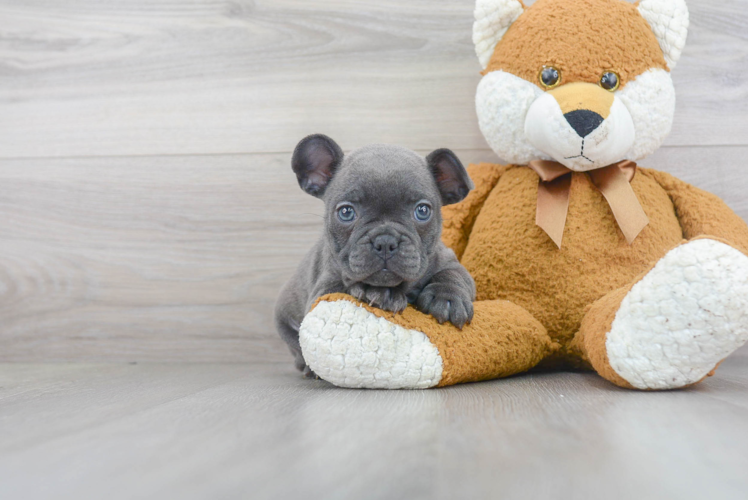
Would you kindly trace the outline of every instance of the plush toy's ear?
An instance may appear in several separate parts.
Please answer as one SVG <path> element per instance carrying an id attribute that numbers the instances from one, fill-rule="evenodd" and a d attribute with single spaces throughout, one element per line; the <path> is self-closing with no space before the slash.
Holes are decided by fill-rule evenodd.
<path id="1" fill-rule="evenodd" d="M 315 134 L 302 139 L 295 148 L 292 159 L 292 168 L 296 175 L 300 186 L 304 191 L 316 197 L 322 197 L 329 183 L 343 159 L 343 153 L 340 147 L 330 138 L 321 134 Z"/>
<path id="2" fill-rule="evenodd" d="M 448 149 L 438 149 L 429 154 L 426 158 L 427 163 L 435 179 L 441 195 L 443 205 L 453 204 L 463 200 L 474 186 L 463 165 L 454 153 Z"/>
<path id="3" fill-rule="evenodd" d="M 641 0 L 638 4 L 638 10 L 649 24 L 657 38 L 669 68 L 673 69 L 677 63 L 685 46 L 689 23 L 689 13 L 685 0 Z"/>
<path id="4" fill-rule="evenodd" d="M 473 27 L 473 41 L 478 58 L 483 69 L 485 69 L 490 61 L 496 46 L 511 25 L 524 11 L 523 4 L 517 0 L 477 0 L 474 13 L 475 19 Z"/>

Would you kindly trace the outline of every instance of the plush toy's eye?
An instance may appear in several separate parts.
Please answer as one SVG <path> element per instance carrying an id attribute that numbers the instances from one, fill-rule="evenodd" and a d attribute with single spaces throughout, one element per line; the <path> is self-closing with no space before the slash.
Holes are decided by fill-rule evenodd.
<path id="1" fill-rule="evenodd" d="M 431 207 L 428 204 L 422 203 L 416 206 L 414 215 L 417 220 L 423 222 L 427 221 L 430 219 L 432 211 Z"/>
<path id="2" fill-rule="evenodd" d="M 339 220 L 346 223 L 351 222 L 356 219 L 356 213 L 354 209 L 351 205 L 344 205 L 339 207 L 337 213 Z"/>
<path id="3" fill-rule="evenodd" d="M 602 76 L 600 80 L 600 86 L 604 89 L 612 92 L 618 89 L 620 85 L 620 80 L 618 75 L 614 72 L 605 72 Z"/>
<path id="4" fill-rule="evenodd" d="M 560 71 L 553 67 L 549 66 L 544 66 L 541 70 L 539 74 L 539 80 L 543 87 L 550 89 L 558 85 L 561 79 L 561 75 Z"/>

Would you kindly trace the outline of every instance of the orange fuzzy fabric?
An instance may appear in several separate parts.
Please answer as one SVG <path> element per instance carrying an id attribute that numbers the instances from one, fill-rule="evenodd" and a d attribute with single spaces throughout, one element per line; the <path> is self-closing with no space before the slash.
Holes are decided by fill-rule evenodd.
<path id="1" fill-rule="evenodd" d="M 443 374 L 439 386 L 504 377 L 542 366 L 585 368 L 594 369 L 603 377 L 621 387 L 632 388 L 609 364 L 605 345 L 606 337 L 621 302 L 630 289 L 669 251 L 687 240 L 708 237 L 736 247 L 745 252 L 748 247 L 748 226 L 717 197 L 661 172 L 640 168 L 631 184 L 650 220 L 649 224 L 631 245 L 626 244 L 607 203 L 585 174 L 572 173 L 571 198 L 562 248 L 558 249 L 544 232 L 535 225 L 538 177 L 529 167 L 482 164 L 469 167 L 477 188 L 472 196 L 444 211 L 450 217 L 444 241 L 465 247 L 462 262 L 475 278 L 478 296 L 473 321 L 461 331 L 449 323 L 441 324 L 410 306 L 401 314 L 383 311 L 360 302 L 345 294 L 323 296 L 320 301 L 349 300 L 376 315 L 405 328 L 423 332 L 438 349 L 443 361 Z"/>
<path id="2" fill-rule="evenodd" d="M 662 172 L 640 168 L 630 184 L 650 222 L 630 245 L 625 240 L 606 200 L 585 173 L 571 173 L 570 202 L 560 250 L 535 222 L 539 178 L 528 166 L 481 164 L 467 168 L 476 188 L 462 202 L 443 208 L 444 229 L 442 238 L 474 277 L 477 289 L 474 320 L 461 331 L 449 323 L 443 325 L 409 306 L 402 314 L 389 313 L 358 303 L 370 312 L 409 329 L 421 331 L 436 345 L 445 365 L 440 385 L 502 377 L 537 367 L 591 367 L 612 383 L 630 389 L 631 385 L 613 370 L 607 358 L 606 337 L 624 296 L 667 252 L 684 242 L 702 236 L 720 240 L 748 254 L 748 225 L 718 198 Z M 520 15 L 497 44 L 485 73 L 502 70 L 540 86 L 538 75 L 544 66 L 555 66 L 561 73 L 560 85 L 572 82 L 598 83 L 603 73 L 615 70 L 622 86 L 650 69 L 668 69 L 663 53 L 647 21 L 638 13 L 636 5 L 620 0 L 539 0 Z M 333 295 L 322 300 L 355 300 L 348 295 Z"/>
<path id="3" fill-rule="evenodd" d="M 509 300 L 525 308 L 546 327 L 552 339 L 565 345 L 578 331 L 585 307 L 609 292 L 625 285 L 683 240 L 683 233 L 668 195 L 643 169 L 638 172 L 631 184 L 650 220 L 649 224 L 631 245 L 627 244 L 604 197 L 584 173 L 572 173 L 570 204 L 562 246 L 559 250 L 543 230 L 535 224 L 538 176 L 528 167 L 516 167 L 506 170 L 486 200 L 476 220 L 462 260 L 475 279 L 478 293 L 477 300 Z"/>
<path id="4" fill-rule="evenodd" d="M 641 279 L 657 264 L 653 263 L 648 270 L 640 275 L 627 286 L 610 292 L 590 306 L 581 323 L 580 329 L 570 344 L 569 350 L 580 356 L 583 360 L 591 365 L 597 373 L 607 380 L 621 387 L 635 389 L 632 385 L 617 373 L 610 364 L 606 346 L 607 334 L 611 329 L 614 320 L 623 300 L 637 282 Z M 729 244 L 729 242 L 718 237 L 711 236 L 707 238 Z M 720 361 L 704 378 L 712 376 L 721 362 Z M 699 236 L 690 241 L 704 238 Z"/>
<path id="5" fill-rule="evenodd" d="M 468 166 L 467 171 L 476 186 L 461 203 L 452 205 L 444 206 L 442 210 L 443 226 L 442 241 L 456 253 L 458 259 L 462 257 L 467 244 L 467 237 L 472 231 L 476 219 L 486 199 L 502 174 L 507 170 L 510 166 L 499 166 L 487 163 Z"/>
<path id="6" fill-rule="evenodd" d="M 554 346 L 542 325 L 527 312 L 517 305 L 504 301 L 476 302 L 473 321 L 460 330 L 449 323 L 439 324 L 432 316 L 424 314 L 409 306 L 401 313 L 392 313 L 372 307 L 345 294 L 331 294 L 321 298 L 316 302 L 325 301 L 348 300 L 377 316 L 408 329 L 424 332 L 438 349 L 443 362 L 443 371 L 440 386 L 505 377 L 529 370 L 554 350 Z"/>
<path id="7" fill-rule="evenodd" d="M 680 180 L 667 173 L 653 170 L 649 173 L 665 190 L 672 200 L 676 214 L 682 227 L 685 238 L 690 239 L 702 235 L 709 235 L 721 239 L 748 255 L 748 234 L 745 230 L 746 224 L 744 220 L 735 213 L 716 195 L 699 189 Z"/>
<path id="8" fill-rule="evenodd" d="M 538 177 L 530 168 L 517 166 L 508 167 L 496 165 L 496 171 L 502 173 L 478 209 L 473 201 L 471 210 L 462 210 L 459 204 L 451 214 L 455 226 L 460 227 L 459 215 L 472 218 L 479 209 L 471 230 L 449 238 L 466 246 L 461 261 L 475 278 L 478 301 L 508 300 L 526 310 L 542 323 L 552 340 L 562 346 L 543 364 L 591 367 L 584 348 L 571 342 L 579 330 L 588 307 L 614 290 L 631 287 L 667 252 L 684 241 L 702 235 L 712 236 L 746 252 L 748 248 L 748 228 L 743 220 L 733 212 L 717 197 L 661 172 L 640 168 L 631 184 L 650 221 L 631 246 L 627 244 L 606 201 L 584 173 L 572 173 L 571 198 L 562 247 L 558 249 L 546 234 L 535 223 Z M 494 178 L 484 174 L 485 182 L 494 183 Z"/>
<path id="9" fill-rule="evenodd" d="M 607 332 L 611 331 L 611 326 L 621 303 L 632 287 L 633 283 L 631 285 L 612 291 L 594 303 L 582 321 L 580 330 L 570 345 L 572 351 L 578 352 L 586 362 L 590 363 L 593 368 L 604 378 L 621 387 L 633 389 L 632 385 L 615 372 L 609 362 L 606 345 Z"/>
<path id="10" fill-rule="evenodd" d="M 604 73 L 612 70 L 619 74 L 621 87 L 647 70 L 654 68 L 668 69 L 664 56 L 656 38 L 645 19 L 639 13 L 635 5 L 619 0 L 538 0 L 532 7 L 527 9 L 508 30 L 496 47 L 493 55 L 484 73 L 500 70 L 510 73 L 540 86 L 538 76 L 543 66 L 552 66 L 561 71 L 560 85 L 570 82 L 585 82 L 597 84 Z"/>

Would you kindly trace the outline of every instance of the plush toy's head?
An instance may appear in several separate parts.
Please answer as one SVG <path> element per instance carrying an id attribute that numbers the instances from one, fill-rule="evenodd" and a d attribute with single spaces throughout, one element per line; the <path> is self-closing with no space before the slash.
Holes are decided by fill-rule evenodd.
<path id="1" fill-rule="evenodd" d="M 675 65 L 685 44 L 688 25 L 688 11 L 684 0 L 641 0 L 637 5 L 621 0 L 539 0 L 529 8 L 517 0 L 477 0 L 473 38 L 479 59 L 485 71 L 477 92 L 476 105 L 481 130 L 492 149 L 506 161 L 522 165 L 536 159 L 555 160 L 576 171 L 587 171 L 623 160 L 639 160 L 658 148 L 671 129 L 675 104 L 675 92 L 669 72 Z"/>

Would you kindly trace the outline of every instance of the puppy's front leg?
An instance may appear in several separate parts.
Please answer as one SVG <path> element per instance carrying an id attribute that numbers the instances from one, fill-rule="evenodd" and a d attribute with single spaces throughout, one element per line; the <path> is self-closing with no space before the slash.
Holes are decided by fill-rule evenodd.
<path id="1" fill-rule="evenodd" d="M 350 288 L 348 293 L 357 299 L 384 310 L 395 312 L 401 312 L 407 307 L 408 303 L 407 297 L 404 291 L 399 287 L 395 287 L 391 288 L 371 286 L 363 283 L 355 283 Z"/>
<path id="2" fill-rule="evenodd" d="M 473 279 L 467 271 L 461 267 L 446 269 L 435 274 L 429 283 L 421 291 L 416 301 L 416 307 L 423 312 L 431 315 L 441 323 L 449 321 L 460 329 L 473 318 L 473 301 L 475 297 L 475 287 Z"/>

